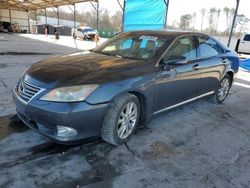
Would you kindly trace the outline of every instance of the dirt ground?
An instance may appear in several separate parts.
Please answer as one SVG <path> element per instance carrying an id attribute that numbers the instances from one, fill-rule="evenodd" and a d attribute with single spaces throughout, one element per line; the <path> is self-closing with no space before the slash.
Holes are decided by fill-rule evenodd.
<path id="1" fill-rule="evenodd" d="M 250 73 L 241 70 L 224 105 L 214 105 L 207 99 L 203 99 L 180 108 L 160 115 L 148 122 L 144 127 L 139 129 L 133 137 L 126 144 L 116 147 L 110 145 L 102 141 L 90 142 L 81 145 L 71 146 L 64 146 L 56 144 L 27 128 L 14 117 L 15 110 L 11 97 L 11 89 L 15 84 L 18 78 L 27 67 L 37 61 L 53 55 L 78 51 L 75 49 L 51 44 L 18 36 L 0 35 L 0 147 L 0 187 L 30 187 L 90 187 L 100 187 L 131 188 L 135 187 L 180 188 L 245 188 L 250 187 L 250 96 Z M 8 49 L 4 47 L 4 43 L 9 45 Z"/>

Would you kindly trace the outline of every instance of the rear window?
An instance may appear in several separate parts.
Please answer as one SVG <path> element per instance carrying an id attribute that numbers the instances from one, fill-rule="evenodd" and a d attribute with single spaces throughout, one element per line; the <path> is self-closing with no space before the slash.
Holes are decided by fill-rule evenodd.
<path id="1" fill-rule="evenodd" d="M 248 34 L 247 36 L 246 34 L 243 40 L 246 41 L 250 41 L 250 35 Z"/>

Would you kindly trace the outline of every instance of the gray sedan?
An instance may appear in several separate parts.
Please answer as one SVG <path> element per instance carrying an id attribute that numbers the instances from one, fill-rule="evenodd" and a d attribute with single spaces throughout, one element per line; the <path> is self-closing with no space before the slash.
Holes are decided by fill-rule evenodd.
<path id="1" fill-rule="evenodd" d="M 209 96 L 216 103 L 221 104 L 226 98 L 239 67 L 239 59 L 236 53 L 226 47 L 210 36 L 201 33 L 156 31 L 138 31 L 134 32 L 122 33 L 109 40 L 92 51 L 82 52 L 55 57 L 34 64 L 23 74 L 13 92 L 18 116 L 28 127 L 45 136 L 65 144 L 72 144 L 87 138 L 101 138 L 114 145 L 123 144 L 135 131 L 138 124 L 142 124 L 155 115 L 201 98 Z"/>

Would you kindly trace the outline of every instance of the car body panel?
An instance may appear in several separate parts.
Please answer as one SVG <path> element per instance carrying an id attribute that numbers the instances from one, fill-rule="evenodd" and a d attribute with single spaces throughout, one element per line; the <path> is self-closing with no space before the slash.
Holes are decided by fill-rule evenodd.
<path id="1" fill-rule="evenodd" d="M 238 48 L 238 52 L 241 53 L 243 53 L 250 54 L 250 34 L 245 34 L 241 37 L 240 42 Z"/>
<path id="2" fill-rule="evenodd" d="M 197 62 L 196 61 L 192 61 L 184 65 L 182 65 L 172 66 L 170 71 L 165 71 L 161 69 L 157 71 L 156 80 L 155 104 L 155 106 L 154 111 L 157 111 L 167 107 L 189 99 L 197 96 L 199 84 L 201 75 L 199 70 L 197 71 L 193 70 L 193 66 L 197 64 Z"/>

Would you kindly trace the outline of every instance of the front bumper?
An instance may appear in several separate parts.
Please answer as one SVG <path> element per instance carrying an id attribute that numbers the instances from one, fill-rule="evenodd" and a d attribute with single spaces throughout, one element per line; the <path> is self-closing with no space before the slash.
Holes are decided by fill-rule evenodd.
<path id="1" fill-rule="evenodd" d="M 13 98 L 16 105 L 17 114 L 22 121 L 29 127 L 39 133 L 47 137 L 57 141 L 61 143 L 74 143 L 82 140 L 88 138 L 95 137 L 99 137 L 99 132 L 106 109 L 108 104 L 92 105 L 85 103 L 87 102 L 67 103 L 51 102 L 39 100 L 39 95 L 27 103 L 25 103 L 19 98 L 18 94 L 14 88 L 13 93 Z M 75 129 L 77 131 L 77 135 L 70 137 L 57 137 L 57 125 L 70 127 Z"/>

